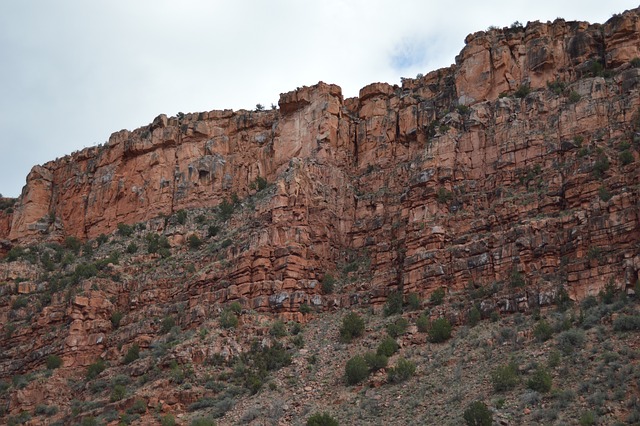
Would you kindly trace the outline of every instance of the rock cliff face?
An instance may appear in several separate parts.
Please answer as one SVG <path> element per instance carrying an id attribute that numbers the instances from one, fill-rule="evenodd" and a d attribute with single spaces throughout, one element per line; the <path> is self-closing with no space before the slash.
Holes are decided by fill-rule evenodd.
<path id="1" fill-rule="evenodd" d="M 99 357 L 117 362 L 134 342 L 147 349 L 163 316 L 181 313 L 180 326 L 192 328 L 218 315 L 223 304 L 236 301 L 254 312 L 275 312 L 284 318 L 306 321 L 303 304 L 321 310 L 358 305 L 381 306 L 393 290 L 427 297 L 438 288 L 447 289 L 452 305 L 433 309 L 461 322 L 466 314 L 453 303 L 473 294 L 485 313 L 520 311 L 551 303 L 562 288 L 575 300 L 598 292 L 608 284 L 631 293 L 640 272 L 640 174 L 638 170 L 640 139 L 640 13 L 638 9 L 614 17 L 601 26 L 578 22 L 529 23 L 525 28 L 495 29 L 470 35 L 454 66 L 394 85 L 375 83 L 363 88 L 357 98 L 343 99 L 339 86 L 322 83 L 280 95 L 279 109 L 264 111 L 217 111 L 156 118 L 148 127 L 114 133 L 106 144 L 33 168 L 17 204 L 0 209 L 0 255 L 34 242 L 62 242 L 67 236 L 96 242 L 89 249 L 103 250 L 97 237 L 115 232 L 119 224 L 136 224 L 132 243 L 116 247 L 128 256 L 119 266 L 111 256 L 98 262 L 103 276 L 87 273 L 87 265 L 56 259 L 66 276 L 55 276 L 49 266 L 56 247 L 20 252 L 19 257 L 39 259 L 42 268 L 25 261 L 0 262 L 0 347 L 0 377 L 21 374 L 42 365 L 47 354 L 59 354 L 65 368 L 85 367 Z M 136 253 L 130 246 L 151 233 L 166 236 L 176 252 L 188 253 L 178 262 L 149 266 L 157 255 Z M 52 398 L 58 386 L 68 386 L 56 373 L 53 383 L 35 384 L 13 395 L 12 412 Z M 215 209 L 237 208 L 216 222 L 222 228 L 206 250 L 195 255 L 183 248 L 191 236 L 209 238 L 196 218 L 210 219 Z M 215 354 L 236 355 L 241 345 L 225 337 L 223 344 L 179 355 L 196 364 Z M 24 302 L 47 291 L 50 297 L 37 312 Z M 56 292 L 71 277 L 79 287 Z M 180 210 L 191 211 L 188 221 L 174 219 Z M 322 288 L 332 277 L 336 284 L 333 294 Z M 193 403 L 193 395 L 184 395 L 175 404 Z M 121 325 L 113 321 L 115 313 L 125 315 Z"/>
<path id="2" fill-rule="evenodd" d="M 637 139 L 640 70 L 630 62 L 640 56 L 638 10 L 614 17 L 604 25 L 577 22 L 529 23 L 526 28 L 494 29 L 469 35 L 455 65 L 420 78 L 404 80 L 402 87 L 378 83 L 363 88 L 358 98 L 343 100 L 339 87 L 322 83 L 281 95 L 278 111 L 217 111 L 173 117 L 159 116 L 147 127 L 113 134 L 106 145 L 88 149 L 32 169 L 8 228 L 6 214 L 0 219 L 2 237 L 18 243 L 70 235 L 88 239 L 113 231 L 118 223 L 136 223 L 183 209 L 217 205 L 234 194 L 242 199 L 251 193 L 251 184 L 259 177 L 276 184 L 275 196 L 254 213 L 262 228 L 251 236 L 248 253 L 239 257 L 231 281 L 240 287 L 238 296 L 255 295 L 263 280 L 282 281 L 282 290 L 297 291 L 338 265 L 366 259 L 374 292 L 383 298 L 390 287 L 404 286 L 405 290 L 425 292 L 440 286 L 458 290 L 470 283 L 502 280 L 515 273 L 525 274 L 530 288 L 565 279 L 579 296 L 596 290 L 611 279 L 626 287 L 637 279 L 638 202 Z M 287 265 L 277 274 L 274 261 Z"/>

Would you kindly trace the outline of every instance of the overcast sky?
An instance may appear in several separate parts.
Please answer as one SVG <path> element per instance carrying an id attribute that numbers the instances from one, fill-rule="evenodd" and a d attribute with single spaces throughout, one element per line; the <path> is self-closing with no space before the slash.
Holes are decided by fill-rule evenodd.
<path id="1" fill-rule="evenodd" d="M 396 84 L 403 78 L 450 65 L 464 45 L 465 35 L 491 26 L 507 26 L 516 21 L 553 20 L 558 17 L 602 23 L 616 13 L 639 6 L 637 2 L 620 0 L 450 1 L 403 0 L 174 0 L 5 0 L 0 2 L 0 194 L 18 196 L 32 166 L 108 140 L 110 134 L 121 129 L 134 129 L 150 122 L 155 116 L 220 109 L 253 109 L 258 102 L 268 107 L 278 102 L 280 93 L 322 81 L 341 85 L 345 97 L 356 96 L 360 88 L 377 80 Z"/>

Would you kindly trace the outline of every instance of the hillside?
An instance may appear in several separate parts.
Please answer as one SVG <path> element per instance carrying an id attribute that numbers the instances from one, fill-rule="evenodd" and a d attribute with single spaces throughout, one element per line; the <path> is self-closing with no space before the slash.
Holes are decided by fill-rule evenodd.
<path id="1" fill-rule="evenodd" d="M 640 8 L 598 24 L 559 20 L 469 34 L 454 66 L 403 80 L 401 87 L 377 82 L 362 89 L 358 98 L 343 99 L 339 86 L 321 83 L 282 94 L 277 108 L 161 115 L 139 130 L 115 132 L 106 143 L 33 168 L 18 200 L 0 199 L 0 397 L 0 415 L 5 423 L 52 424 L 161 424 L 190 424 L 195 417 L 216 417 L 220 424 L 305 424 L 310 414 L 326 411 L 344 424 L 461 424 L 464 410 L 474 401 L 485 401 L 499 424 L 640 422 L 638 347 L 640 270 Z M 352 387 L 344 379 L 346 361 L 378 347 L 390 333 L 400 348 L 386 359 L 390 364 Z M 365 321 L 364 335 L 348 343 L 338 330 L 348 312 L 357 312 Z M 454 326 L 452 338 L 436 343 L 433 333 L 443 319 Z M 502 388 L 493 374 L 500 365 L 509 380 Z M 529 384 L 550 379 L 551 389 Z"/>

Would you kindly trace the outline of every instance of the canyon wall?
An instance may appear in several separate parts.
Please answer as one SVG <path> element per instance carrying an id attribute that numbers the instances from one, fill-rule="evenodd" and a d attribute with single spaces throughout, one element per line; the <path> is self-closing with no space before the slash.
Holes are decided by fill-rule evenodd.
<path id="1" fill-rule="evenodd" d="M 89 239 L 114 231 L 119 223 L 131 224 L 173 214 L 177 210 L 216 206 L 233 195 L 242 200 L 256 191 L 251 187 L 259 176 L 274 184 L 274 194 L 248 215 L 232 218 L 227 225 L 242 230 L 248 222 L 258 221 L 238 238 L 246 247 L 233 253 L 232 270 L 205 275 L 194 294 L 209 293 L 212 300 L 249 299 L 254 308 L 280 307 L 284 299 L 291 310 L 319 295 L 318 280 L 329 271 L 343 276 L 344 292 L 333 303 L 343 305 L 356 302 L 354 294 L 378 304 L 395 288 L 426 294 L 443 285 L 451 292 L 524 277 L 526 283 L 508 304 L 546 301 L 559 284 L 567 284 L 576 299 L 597 291 L 609 281 L 630 289 L 638 278 L 639 205 L 638 140 L 640 30 L 638 9 L 617 15 L 603 25 L 560 20 L 470 34 L 456 64 L 413 79 L 404 79 L 401 86 L 377 83 L 364 87 L 357 98 L 343 99 L 339 86 L 320 83 L 281 95 L 278 109 L 263 111 L 215 111 L 168 117 L 160 115 L 147 127 L 114 133 L 107 143 L 33 168 L 13 212 L 0 215 L 0 239 L 13 245 L 72 236 Z"/>

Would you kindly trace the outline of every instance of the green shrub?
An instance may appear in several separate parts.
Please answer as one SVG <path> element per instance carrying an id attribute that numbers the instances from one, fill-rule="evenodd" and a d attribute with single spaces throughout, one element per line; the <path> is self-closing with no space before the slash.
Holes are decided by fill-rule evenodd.
<path id="1" fill-rule="evenodd" d="M 467 324 L 471 327 L 473 327 L 477 325 L 481 319 L 481 314 L 480 310 L 476 307 L 475 306 L 470 309 L 470 310 L 467 317 Z"/>
<path id="2" fill-rule="evenodd" d="M 234 301 L 229 305 L 229 309 L 234 313 L 238 315 L 241 314 L 242 310 L 242 306 L 238 301 Z"/>
<path id="3" fill-rule="evenodd" d="M 568 97 L 569 102 L 572 103 L 576 103 L 581 100 L 581 95 L 577 92 L 575 91 L 571 91 Z"/>
<path id="4" fill-rule="evenodd" d="M 63 365 L 62 364 L 62 360 L 59 356 L 55 355 L 49 355 L 46 360 L 46 365 L 47 369 L 52 370 L 58 368 Z"/>
<path id="5" fill-rule="evenodd" d="M 389 382 L 394 383 L 399 383 L 405 381 L 414 375 L 416 370 L 416 366 L 414 362 L 407 360 L 403 358 L 399 358 L 397 362 L 395 367 L 388 370 L 388 378 Z"/>
<path id="6" fill-rule="evenodd" d="M 608 157 L 602 152 L 597 158 L 594 164 L 592 172 L 595 178 L 600 179 L 604 177 L 605 172 L 609 169 L 610 165 Z"/>
<path id="7" fill-rule="evenodd" d="M 390 315 L 401 313 L 402 311 L 403 300 L 402 293 L 398 291 L 389 294 L 387 300 L 383 309 L 384 316 L 392 316 Z"/>
<path id="8" fill-rule="evenodd" d="M 229 201 L 228 199 L 224 199 L 218 207 L 218 217 L 220 221 L 224 222 L 231 218 L 233 214 L 235 207 L 234 203 Z"/>
<path id="9" fill-rule="evenodd" d="M 430 320 L 428 316 L 424 313 L 420 315 L 416 321 L 416 325 L 419 332 L 428 332 L 430 325 Z"/>
<path id="10" fill-rule="evenodd" d="M 51 406 L 43 404 L 38 404 L 35 409 L 34 413 L 37 415 L 44 415 L 49 417 L 54 415 L 58 413 L 58 407 L 54 406 Z"/>
<path id="11" fill-rule="evenodd" d="M 553 330 L 551 326 L 545 320 L 541 320 L 535 325 L 533 332 L 534 337 L 540 342 L 548 341 L 553 335 Z"/>
<path id="12" fill-rule="evenodd" d="M 531 377 L 527 381 L 527 386 L 528 388 L 541 393 L 546 393 L 551 390 L 552 382 L 552 378 L 548 371 L 544 368 L 538 367 Z"/>
<path id="13" fill-rule="evenodd" d="M 387 336 L 379 345 L 376 353 L 379 355 L 383 355 L 387 357 L 391 357 L 399 348 L 399 346 L 394 338 Z"/>
<path id="14" fill-rule="evenodd" d="M 138 344 L 136 343 L 131 346 L 128 350 L 123 360 L 125 364 L 128 364 L 138 359 L 139 357 L 139 353 L 140 349 Z"/>
<path id="15" fill-rule="evenodd" d="M 346 343 L 350 343 L 354 338 L 362 336 L 364 334 L 365 326 L 364 321 L 356 312 L 351 312 L 343 318 L 342 325 L 340 329 L 340 340 Z"/>
<path id="16" fill-rule="evenodd" d="M 113 328 L 116 329 L 118 328 L 122 319 L 124 315 L 122 312 L 116 311 L 114 312 L 113 312 L 110 318 Z"/>
<path id="17" fill-rule="evenodd" d="M 307 419 L 306 426 L 339 426 L 339 422 L 327 413 L 315 413 Z"/>
<path id="18" fill-rule="evenodd" d="M 220 229 L 220 227 L 216 225 L 209 225 L 207 231 L 207 236 L 210 238 L 214 237 L 219 233 Z"/>
<path id="19" fill-rule="evenodd" d="M 500 392 L 510 390 L 514 388 L 518 383 L 518 379 L 517 368 L 514 363 L 509 363 L 509 364 L 500 366 L 493 370 L 491 374 L 491 379 L 493 387 L 496 392 Z"/>
<path id="20" fill-rule="evenodd" d="M 387 332 L 391 337 L 396 338 L 406 333 L 408 326 L 408 322 L 405 318 L 401 317 L 391 323 L 387 324 L 386 329 Z"/>
<path id="21" fill-rule="evenodd" d="M 104 361 L 105 360 L 99 359 L 97 361 L 89 365 L 87 369 L 86 376 L 87 380 L 91 380 L 98 376 L 101 373 L 106 369 L 106 365 Z"/>
<path id="22" fill-rule="evenodd" d="M 634 160 L 633 154 L 627 149 L 621 152 L 619 156 L 620 163 L 624 166 L 632 163 Z"/>
<path id="23" fill-rule="evenodd" d="M 161 426 L 174 426 L 176 425 L 176 421 L 174 416 L 171 414 L 165 414 L 161 419 Z"/>
<path id="24" fill-rule="evenodd" d="M 640 331 L 640 315 L 622 315 L 618 317 L 613 321 L 613 328 L 615 331 L 619 331 L 623 332 L 628 331 Z"/>
<path id="25" fill-rule="evenodd" d="M 558 311 L 563 312 L 570 307 L 573 303 L 566 288 L 562 285 L 559 285 L 556 290 L 554 301 L 557 307 Z"/>
<path id="26" fill-rule="evenodd" d="M 529 84 L 522 84 L 522 85 L 518 87 L 514 94 L 517 98 L 525 98 L 531 91 Z"/>
<path id="27" fill-rule="evenodd" d="M 219 320 L 220 322 L 220 326 L 227 329 L 236 328 L 240 322 L 237 317 L 230 309 L 226 308 L 221 311 Z"/>
<path id="28" fill-rule="evenodd" d="M 11 306 L 12 310 L 18 310 L 22 308 L 25 308 L 28 304 L 28 300 L 27 298 L 23 296 L 18 296 L 13 302 Z"/>
<path id="29" fill-rule="evenodd" d="M 255 190 L 259 192 L 263 190 L 267 187 L 268 183 L 266 179 L 260 176 L 256 177 L 255 181 L 250 184 L 250 189 Z"/>
<path id="30" fill-rule="evenodd" d="M 279 338 L 283 337 L 287 335 L 287 331 L 284 322 L 281 320 L 275 320 L 271 325 L 269 331 L 270 335 L 275 336 L 273 337 Z"/>
<path id="31" fill-rule="evenodd" d="M 187 213 L 185 210 L 181 209 L 176 212 L 176 219 L 179 224 L 184 225 L 186 222 L 187 217 Z"/>
<path id="32" fill-rule="evenodd" d="M 111 402 L 115 402 L 123 399 L 126 395 L 126 386 L 122 385 L 119 384 L 114 386 L 111 392 L 110 396 L 110 400 Z"/>
<path id="33" fill-rule="evenodd" d="M 191 234 L 188 238 L 187 240 L 189 248 L 193 250 L 196 250 L 200 248 L 203 242 L 202 241 L 196 234 Z"/>
<path id="34" fill-rule="evenodd" d="M 440 305 L 443 303 L 445 296 L 445 289 L 441 287 L 440 287 L 434 291 L 430 296 L 430 303 L 434 305 Z"/>
<path id="35" fill-rule="evenodd" d="M 174 318 L 170 316 L 167 316 L 162 320 L 161 325 L 161 333 L 164 334 L 168 333 L 174 327 L 176 323 Z"/>
<path id="36" fill-rule="evenodd" d="M 611 193 L 606 186 L 605 187 L 604 185 L 600 187 L 598 191 L 599 197 L 602 201 L 606 202 L 610 200 L 612 198 L 612 194 Z"/>
<path id="37" fill-rule="evenodd" d="M 303 303 L 303 304 L 300 305 L 299 310 L 301 313 L 305 314 L 309 314 L 311 311 L 311 307 L 308 305 Z"/>
<path id="38" fill-rule="evenodd" d="M 347 384 L 352 385 L 359 383 L 368 377 L 369 373 L 369 368 L 364 358 L 358 355 L 352 358 L 346 363 L 345 370 L 345 377 Z"/>
<path id="39" fill-rule="evenodd" d="M 128 237 L 132 235 L 134 230 L 132 226 L 122 223 L 118 223 L 117 226 L 118 234 L 124 237 Z"/>
<path id="40" fill-rule="evenodd" d="M 67 237 L 66 237 L 63 243 L 63 247 L 73 252 L 77 255 L 81 249 L 82 245 L 81 241 L 77 238 L 73 236 L 69 236 Z"/>
<path id="41" fill-rule="evenodd" d="M 138 248 L 137 244 L 134 242 L 130 242 L 126 248 L 126 253 L 130 254 L 134 254 L 137 252 Z"/>
<path id="42" fill-rule="evenodd" d="M 525 279 L 522 273 L 520 272 L 515 268 L 513 268 L 513 269 L 510 276 L 510 283 L 512 287 L 517 288 L 523 287 L 527 284 L 526 283 Z"/>
<path id="43" fill-rule="evenodd" d="M 133 404 L 127 411 L 128 413 L 133 414 L 133 413 L 142 414 L 146 413 L 147 409 L 147 404 L 145 400 L 141 399 L 136 399 Z"/>
<path id="44" fill-rule="evenodd" d="M 596 424 L 596 419 L 594 413 L 590 411 L 588 411 L 583 413 L 580 417 L 579 422 L 580 426 L 591 426 Z"/>
<path id="45" fill-rule="evenodd" d="M 576 329 L 571 329 L 563 332 L 557 336 L 556 340 L 558 349 L 566 355 L 573 353 L 575 349 L 582 347 L 584 344 L 585 337 L 583 331 Z"/>
<path id="46" fill-rule="evenodd" d="M 368 366 L 370 371 L 374 372 L 386 367 L 388 363 L 388 359 L 387 356 L 373 352 L 368 352 L 364 354 L 364 359 Z"/>
<path id="47" fill-rule="evenodd" d="M 439 318 L 432 322 L 431 323 L 428 332 L 428 340 L 433 343 L 440 343 L 448 340 L 451 336 L 452 331 L 452 327 L 449 321 L 445 318 Z"/>
<path id="48" fill-rule="evenodd" d="M 446 204 L 450 201 L 451 201 L 453 197 L 453 193 L 445 188 L 444 187 L 440 187 L 437 191 L 436 196 L 438 203 L 442 204 Z"/>
<path id="49" fill-rule="evenodd" d="M 410 293 L 407 297 L 407 303 L 410 309 L 414 311 L 420 309 L 421 301 L 417 293 Z"/>
<path id="50" fill-rule="evenodd" d="M 147 249 L 148 253 L 153 254 L 157 253 L 164 257 L 170 257 L 170 245 L 168 240 L 166 236 L 153 233 L 150 233 L 145 236 L 145 240 L 147 244 Z"/>
<path id="51" fill-rule="evenodd" d="M 467 426 L 491 426 L 493 422 L 492 414 L 488 407 L 482 401 L 476 401 L 471 403 L 464 412 L 463 415 L 464 420 Z"/>
<path id="52" fill-rule="evenodd" d="M 333 293 L 335 285 L 336 280 L 335 279 L 331 274 L 325 274 L 323 277 L 321 284 L 323 293 L 325 294 L 329 294 Z"/>
<path id="53" fill-rule="evenodd" d="M 617 290 L 614 282 L 611 280 L 605 284 L 605 287 L 599 291 L 599 296 L 601 301 L 605 304 L 610 304 L 614 302 Z"/>

